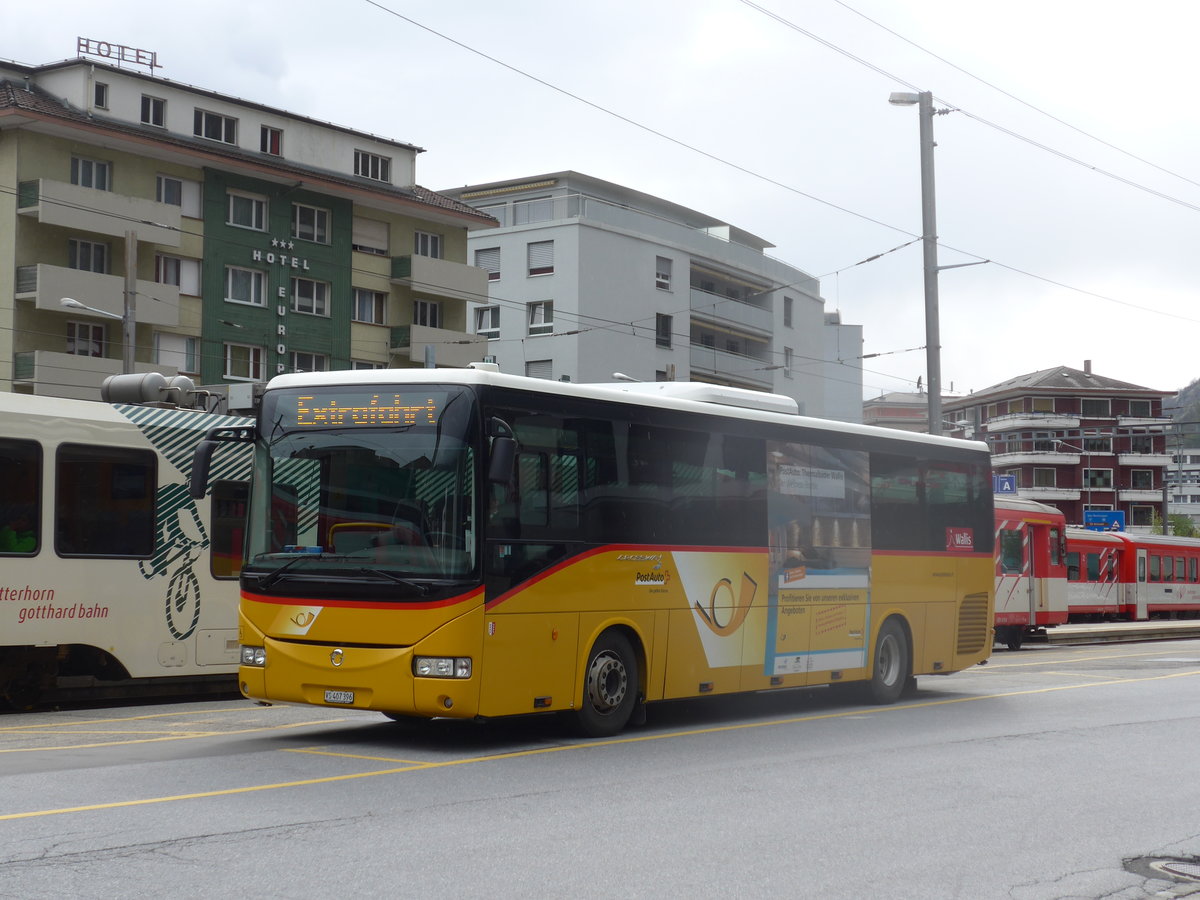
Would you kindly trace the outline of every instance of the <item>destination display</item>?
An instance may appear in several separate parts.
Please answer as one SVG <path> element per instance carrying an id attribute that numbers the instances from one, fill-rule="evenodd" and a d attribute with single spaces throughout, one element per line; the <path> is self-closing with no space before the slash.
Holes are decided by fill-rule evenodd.
<path id="1" fill-rule="evenodd" d="M 269 420 L 286 429 L 365 427 L 373 428 L 388 427 L 436 426 L 449 401 L 455 396 L 443 389 L 389 387 L 375 389 L 349 388 L 320 389 L 276 394 L 270 397 L 275 408 L 271 412 Z"/>

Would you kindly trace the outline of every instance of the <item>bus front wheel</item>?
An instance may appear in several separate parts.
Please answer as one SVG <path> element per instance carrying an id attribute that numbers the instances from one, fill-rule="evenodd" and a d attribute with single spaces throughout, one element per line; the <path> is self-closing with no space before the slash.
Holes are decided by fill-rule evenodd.
<path id="1" fill-rule="evenodd" d="M 638 662 L 630 642 L 620 631 L 610 630 L 602 634 L 593 646 L 588 658 L 582 704 L 576 714 L 577 724 L 584 735 L 591 737 L 605 737 L 617 734 L 628 724 L 637 702 L 639 685 Z"/>
<path id="2" fill-rule="evenodd" d="M 868 688 L 870 699 L 879 704 L 891 704 L 898 700 L 904 691 L 909 679 L 910 664 L 908 639 L 904 629 L 896 619 L 892 618 L 883 623 L 877 637 L 871 678 Z"/>

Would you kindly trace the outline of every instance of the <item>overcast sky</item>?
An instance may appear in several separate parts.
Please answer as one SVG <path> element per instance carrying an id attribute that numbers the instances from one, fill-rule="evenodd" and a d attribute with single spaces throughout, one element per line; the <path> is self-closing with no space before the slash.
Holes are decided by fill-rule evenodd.
<path id="1" fill-rule="evenodd" d="M 1200 130 L 1197 126 L 1200 6 L 1184 0 L 1007 0 L 1005 4 L 938 0 L 626 0 L 586 3 L 565 0 L 364 0 L 264 2 L 205 0 L 183 6 L 128 0 L 106 4 L 43 0 L 5 15 L 0 57 L 37 65 L 75 56 L 77 35 L 157 51 L 161 76 L 421 146 L 417 183 L 435 189 L 570 169 L 653 194 L 727 221 L 776 245 L 770 254 L 819 278 L 826 307 L 865 332 L 864 396 L 914 389 L 925 368 L 925 334 L 921 242 L 857 265 L 921 236 L 918 113 L 887 103 L 890 92 L 932 90 L 938 107 L 956 110 L 935 118 L 939 264 L 993 261 L 940 273 L 943 387 L 961 395 L 1031 371 L 1063 364 L 1170 392 L 1200 377 L 1197 251 L 1200 232 Z"/>

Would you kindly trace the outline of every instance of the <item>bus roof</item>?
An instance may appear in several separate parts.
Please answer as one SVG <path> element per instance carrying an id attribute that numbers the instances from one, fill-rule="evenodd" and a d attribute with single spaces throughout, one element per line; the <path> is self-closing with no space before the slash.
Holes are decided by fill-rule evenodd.
<path id="1" fill-rule="evenodd" d="M 477 368 L 429 368 L 346 370 L 278 375 L 269 381 L 266 390 L 348 386 L 376 386 L 435 383 L 470 386 L 491 386 L 548 395 L 583 398 L 663 409 L 671 409 L 752 421 L 799 425 L 812 429 L 886 439 L 890 441 L 989 452 L 985 443 L 798 415 L 794 400 L 778 395 L 697 383 L 620 382 L 612 383 L 576 383 L 506 374 L 481 367 Z"/>

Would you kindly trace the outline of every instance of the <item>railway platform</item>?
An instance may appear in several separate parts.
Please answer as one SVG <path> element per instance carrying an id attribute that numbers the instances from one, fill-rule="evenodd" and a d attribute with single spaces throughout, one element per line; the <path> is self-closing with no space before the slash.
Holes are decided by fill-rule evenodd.
<path id="1" fill-rule="evenodd" d="M 1054 645 L 1127 642 L 1200 638 L 1200 619 L 1185 620 L 1156 620 L 1133 622 L 1109 622 L 1061 625 L 1046 629 L 1045 642 Z"/>

